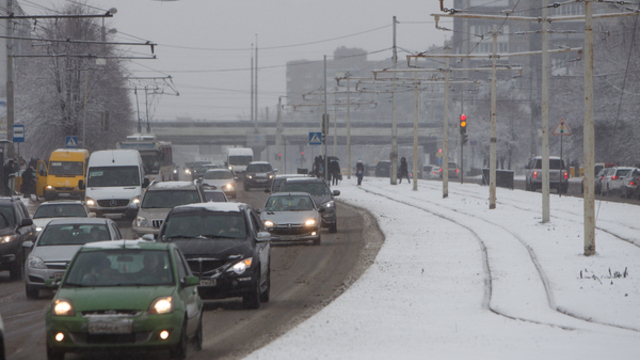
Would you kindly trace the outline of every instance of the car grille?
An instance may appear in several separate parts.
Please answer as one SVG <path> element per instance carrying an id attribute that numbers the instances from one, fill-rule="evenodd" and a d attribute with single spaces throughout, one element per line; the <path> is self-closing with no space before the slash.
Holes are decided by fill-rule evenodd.
<path id="1" fill-rule="evenodd" d="M 58 262 L 59 263 L 47 263 L 45 264 L 47 269 L 54 270 L 66 270 L 68 265 L 68 263 L 66 262 L 62 263 Z"/>
<path id="2" fill-rule="evenodd" d="M 288 225 L 283 226 L 281 225 L 271 228 L 270 232 L 275 235 L 301 235 L 310 232 L 310 229 L 302 226 L 301 224 L 291 224 L 290 226 Z"/>
<path id="3" fill-rule="evenodd" d="M 152 227 L 155 228 L 160 228 L 162 226 L 163 222 L 163 220 L 152 220 Z"/>
<path id="4" fill-rule="evenodd" d="M 83 317 L 99 317 L 103 316 L 108 317 L 135 317 L 140 315 L 143 312 L 139 310 L 97 310 L 95 311 L 84 311 L 81 313 Z"/>
<path id="5" fill-rule="evenodd" d="M 149 341 L 152 334 L 151 332 L 139 332 L 141 333 L 119 334 L 97 334 L 75 333 L 71 333 L 74 342 L 85 344 L 126 344 L 143 343 Z"/>
<path id="6" fill-rule="evenodd" d="M 225 265 L 228 261 L 212 258 L 194 258 L 192 259 L 187 259 L 188 264 L 192 272 L 195 276 L 208 275 L 212 272 L 220 268 Z"/>
<path id="7" fill-rule="evenodd" d="M 58 191 L 70 191 L 76 189 L 73 187 L 56 187 L 55 189 Z"/>
<path id="8" fill-rule="evenodd" d="M 114 199 L 112 200 L 98 200 L 97 202 L 100 207 L 121 207 L 126 206 L 129 204 L 129 200 L 123 199 Z"/>

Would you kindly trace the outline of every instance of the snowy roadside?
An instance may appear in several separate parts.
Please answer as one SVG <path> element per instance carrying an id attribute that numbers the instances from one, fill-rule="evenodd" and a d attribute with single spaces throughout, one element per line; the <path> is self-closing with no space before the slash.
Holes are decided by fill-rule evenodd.
<path id="1" fill-rule="evenodd" d="M 498 189 L 498 201 L 496 210 L 488 210 L 488 188 L 472 184 L 449 183 L 449 198 L 443 200 L 441 182 L 420 181 L 418 192 L 405 183 L 392 187 L 387 179 L 365 178 L 362 187 L 355 187 L 352 181 L 344 181 L 338 187 L 341 201 L 366 209 L 372 213 L 387 238 L 374 263 L 350 289 L 320 312 L 285 335 L 247 357 L 251 359 L 292 358 L 330 359 L 343 358 L 356 359 L 413 356 L 420 358 L 516 358 L 520 359 L 559 358 L 636 358 L 640 345 L 640 238 L 635 219 L 639 213 L 637 206 L 603 202 L 598 204 L 597 256 L 587 257 L 582 256 L 582 200 L 576 198 L 551 196 L 551 223 L 541 224 L 541 193 Z"/>

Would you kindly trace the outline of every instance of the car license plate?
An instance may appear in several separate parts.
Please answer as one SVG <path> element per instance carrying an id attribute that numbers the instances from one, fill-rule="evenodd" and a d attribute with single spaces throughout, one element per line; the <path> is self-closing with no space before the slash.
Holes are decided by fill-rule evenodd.
<path id="1" fill-rule="evenodd" d="M 132 321 L 128 320 L 106 321 L 101 320 L 99 321 L 90 321 L 88 327 L 89 334 L 123 334 L 132 332 Z"/>
<path id="2" fill-rule="evenodd" d="M 201 279 L 200 282 L 200 286 L 216 286 L 217 282 L 216 279 Z"/>
<path id="3" fill-rule="evenodd" d="M 283 240 L 296 240 L 299 238 L 296 236 L 288 235 L 287 235 L 280 236 L 280 239 Z"/>
<path id="4" fill-rule="evenodd" d="M 56 280 L 59 280 L 63 278 L 64 272 L 56 272 L 53 274 L 53 278 Z"/>

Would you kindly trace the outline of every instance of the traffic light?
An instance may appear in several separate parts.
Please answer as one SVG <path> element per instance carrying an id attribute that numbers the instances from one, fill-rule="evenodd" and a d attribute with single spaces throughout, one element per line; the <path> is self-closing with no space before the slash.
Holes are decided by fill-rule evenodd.
<path id="1" fill-rule="evenodd" d="M 467 120 L 467 118 L 465 114 L 461 114 L 460 117 L 460 133 L 462 134 L 466 134 Z"/>
<path id="2" fill-rule="evenodd" d="M 278 153 L 277 156 L 278 156 L 278 160 L 281 160 L 281 153 Z"/>
<path id="3" fill-rule="evenodd" d="M 276 160 L 281 160 L 281 153 L 278 153 L 274 154 L 275 161 Z"/>

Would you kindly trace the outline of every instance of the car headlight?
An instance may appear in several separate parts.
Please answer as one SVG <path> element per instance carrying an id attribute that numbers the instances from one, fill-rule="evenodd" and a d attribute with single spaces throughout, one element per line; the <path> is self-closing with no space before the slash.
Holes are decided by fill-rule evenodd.
<path id="1" fill-rule="evenodd" d="M 273 179 L 274 175 L 272 174 L 271 173 L 268 177 L 269 179 Z"/>
<path id="2" fill-rule="evenodd" d="M 46 185 L 46 190 L 53 190 L 54 189 L 53 186 L 49 185 L 47 187 Z"/>
<path id="3" fill-rule="evenodd" d="M 254 177 L 252 175 L 248 175 L 246 176 L 248 179 L 252 179 Z"/>
<path id="4" fill-rule="evenodd" d="M 96 204 L 95 200 L 91 198 L 87 197 L 85 202 L 87 206 L 95 206 Z"/>
<path id="5" fill-rule="evenodd" d="M 29 268 L 40 269 L 44 269 L 46 268 L 44 260 L 42 258 L 35 256 L 29 256 L 28 261 L 28 266 Z"/>
<path id="6" fill-rule="evenodd" d="M 316 225 L 316 220 L 314 219 L 310 219 L 306 221 L 305 221 L 304 225 L 307 226 L 312 226 Z"/>
<path id="7" fill-rule="evenodd" d="M 233 170 L 233 167 L 231 166 L 228 167 L 229 170 Z"/>
<path id="8" fill-rule="evenodd" d="M 13 241 L 17 238 L 17 235 L 6 235 L 8 236 L 4 236 L 0 237 L 0 243 L 9 243 Z"/>
<path id="9" fill-rule="evenodd" d="M 139 216 L 135 220 L 137 228 L 138 227 L 148 227 L 149 225 L 148 221 L 146 218 Z"/>
<path id="10" fill-rule="evenodd" d="M 171 313 L 174 309 L 172 296 L 166 297 L 161 297 L 154 300 L 150 306 L 148 310 L 149 314 L 158 314 L 158 315 Z"/>
<path id="11" fill-rule="evenodd" d="M 40 226 L 36 226 L 36 232 L 39 233 L 43 230 L 43 227 Z"/>
<path id="12" fill-rule="evenodd" d="M 140 204 L 140 196 L 136 196 L 131 202 L 133 204 Z"/>
<path id="13" fill-rule="evenodd" d="M 53 305 L 53 313 L 58 316 L 74 316 L 75 314 L 73 307 L 70 301 L 63 299 L 56 299 Z"/>
<path id="14" fill-rule="evenodd" d="M 191 174 L 191 171 L 189 169 L 185 169 L 185 173 L 187 174 Z"/>
<path id="15" fill-rule="evenodd" d="M 267 227 L 273 227 L 274 225 L 275 224 L 271 221 L 269 220 L 265 220 L 267 221 L 264 221 L 264 226 Z"/>
<path id="16" fill-rule="evenodd" d="M 228 189 L 233 189 L 235 186 L 235 184 L 231 183 L 227 184 L 224 186 Z"/>
<path id="17" fill-rule="evenodd" d="M 334 201 L 330 201 L 322 205 L 324 208 L 329 209 L 333 208 L 335 205 Z"/>
<path id="18" fill-rule="evenodd" d="M 251 266 L 252 262 L 252 258 L 248 258 L 244 259 L 232 266 L 229 270 L 234 272 L 239 275 L 242 274 Z"/>

